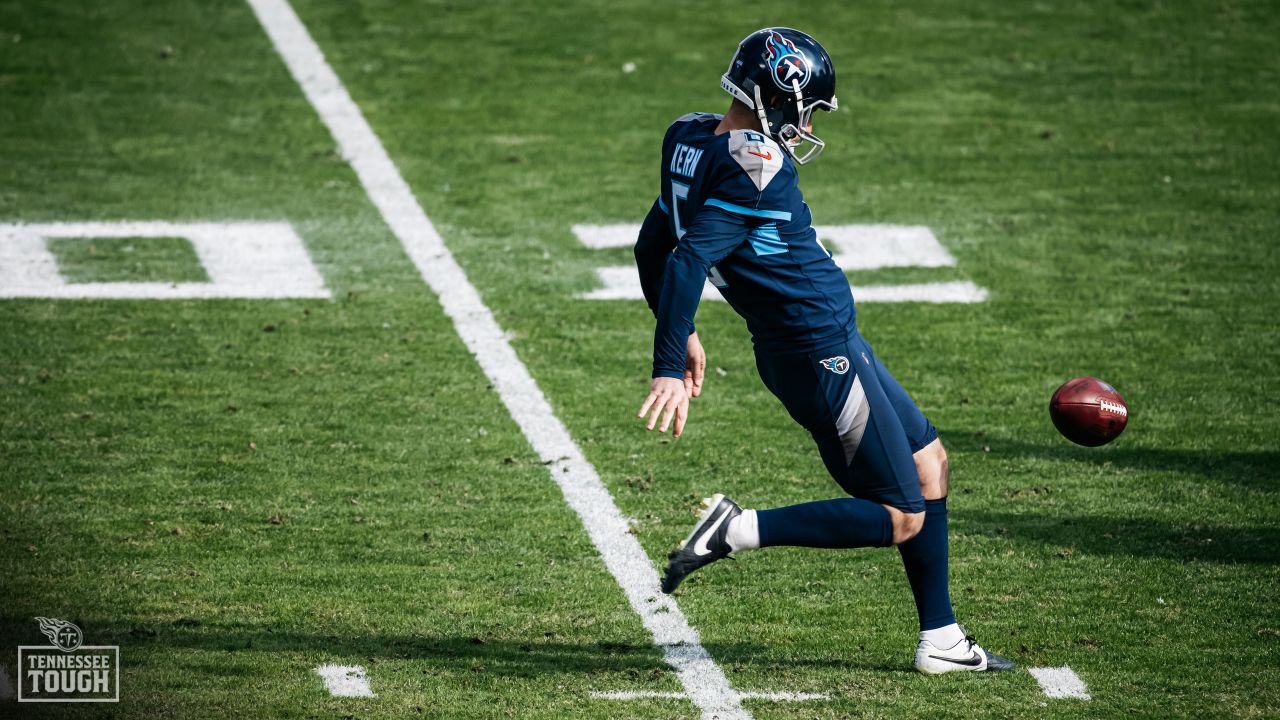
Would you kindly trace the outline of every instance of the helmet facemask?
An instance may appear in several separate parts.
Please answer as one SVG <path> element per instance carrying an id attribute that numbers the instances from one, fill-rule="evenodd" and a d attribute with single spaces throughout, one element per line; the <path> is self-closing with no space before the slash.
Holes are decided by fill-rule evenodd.
<path id="1" fill-rule="evenodd" d="M 819 99 L 813 99 L 806 102 L 798 82 L 793 81 L 793 102 L 789 99 L 779 108 L 766 109 L 759 86 L 753 84 L 754 107 L 762 125 L 762 130 L 775 139 L 797 164 L 804 165 L 817 157 L 825 147 L 825 143 L 812 132 L 812 115 L 817 108 L 829 112 L 838 110 L 838 100 L 833 96 L 830 102 Z"/>

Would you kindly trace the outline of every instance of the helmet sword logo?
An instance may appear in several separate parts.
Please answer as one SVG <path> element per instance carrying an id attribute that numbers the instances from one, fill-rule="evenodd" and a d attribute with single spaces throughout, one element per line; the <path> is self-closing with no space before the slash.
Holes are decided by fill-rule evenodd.
<path id="1" fill-rule="evenodd" d="M 774 82 L 781 88 L 788 91 L 794 90 L 793 82 L 797 83 L 803 89 L 810 79 L 809 62 L 798 50 L 793 42 L 779 33 L 773 32 L 766 43 L 767 59 Z"/>

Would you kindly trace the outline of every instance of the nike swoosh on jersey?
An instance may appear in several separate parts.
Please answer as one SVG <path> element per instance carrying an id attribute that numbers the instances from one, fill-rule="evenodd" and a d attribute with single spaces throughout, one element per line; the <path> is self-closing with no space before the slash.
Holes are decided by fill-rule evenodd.
<path id="1" fill-rule="evenodd" d="M 695 555 L 702 556 L 709 554 L 710 550 L 707 546 L 708 540 L 714 533 L 730 512 L 731 508 L 727 504 L 723 511 L 711 526 L 705 532 L 700 535 L 693 548 Z"/>
<path id="2" fill-rule="evenodd" d="M 771 152 L 767 151 L 765 153 L 761 153 L 753 151 L 748 150 L 747 152 L 752 155 L 760 157 L 766 160 L 771 160 L 772 156 Z"/>
<path id="3" fill-rule="evenodd" d="M 967 659 L 958 659 L 943 657 L 935 655 L 928 655 L 932 658 L 949 662 L 959 665 L 974 667 L 980 666 L 983 660 L 981 655 L 975 651 L 971 657 Z"/>

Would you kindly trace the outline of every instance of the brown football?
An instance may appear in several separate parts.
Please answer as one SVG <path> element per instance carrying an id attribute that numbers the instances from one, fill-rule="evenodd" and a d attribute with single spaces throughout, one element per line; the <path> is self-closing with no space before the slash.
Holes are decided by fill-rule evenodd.
<path id="1" fill-rule="evenodd" d="M 1053 424 L 1064 437 L 1077 444 L 1090 447 L 1103 445 L 1118 437 L 1127 425 L 1128 409 L 1123 397 L 1110 384 L 1093 377 L 1079 377 L 1068 381 L 1058 388 L 1050 400 L 1049 411 Z"/>

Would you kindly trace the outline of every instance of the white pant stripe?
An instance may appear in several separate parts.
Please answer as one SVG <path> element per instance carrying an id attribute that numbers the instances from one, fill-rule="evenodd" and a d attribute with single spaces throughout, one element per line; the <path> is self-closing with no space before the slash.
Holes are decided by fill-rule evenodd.
<path id="1" fill-rule="evenodd" d="M 861 381 L 860 377 L 855 376 L 853 383 L 836 423 L 837 431 L 844 449 L 846 465 L 851 462 L 859 446 L 866 428 L 870 410 Z"/>

